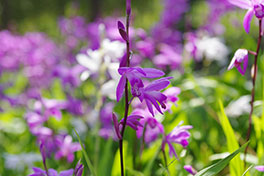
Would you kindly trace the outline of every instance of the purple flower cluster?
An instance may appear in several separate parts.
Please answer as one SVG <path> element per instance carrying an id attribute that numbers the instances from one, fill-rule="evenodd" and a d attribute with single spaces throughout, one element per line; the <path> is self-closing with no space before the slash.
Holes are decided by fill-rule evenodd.
<path id="1" fill-rule="evenodd" d="M 45 156 L 49 156 L 50 157 L 52 153 L 55 153 L 55 159 L 59 159 L 64 157 L 68 159 L 66 160 L 71 163 L 74 159 L 74 157 L 73 153 L 81 149 L 80 145 L 77 143 L 72 143 L 72 139 L 71 136 L 67 135 L 56 135 L 53 130 L 43 125 L 48 121 L 50 117 L 54 117 L 58 120 L 61 120 L 62 116 L 61 111 L 62 108 L 63 110 L 66 106 L 65 102 L 61 102 L 56 100 L 41 99 L 40 101 L 36 101 L 34 105 L 34 111 L 31 111 L 26 114 L 25 117 L 29 126 L 31 133 L 37 137 L 37 141 L 45 148 Z"/>

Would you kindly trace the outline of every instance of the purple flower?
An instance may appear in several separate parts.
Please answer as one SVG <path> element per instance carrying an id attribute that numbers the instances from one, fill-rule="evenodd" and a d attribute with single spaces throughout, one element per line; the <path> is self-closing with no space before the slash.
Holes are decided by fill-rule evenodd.
<path id="1" fill-rule="evenodd" d="M 137 120 L 142 119 L 143 119 L 143 117 L 139 115 L 134 115 L 132 114 L 127 117 L 126 125 L 131 127 L 132 129 L 136 130 L 140 129 L 137 127 L 143 127 L 142 124 Z M 121 133 L 120 132 L 120 128 L 121 130 L 124 123 L 124 117 L 118 124 L 117 116 L 113 113 L 112 117 L 113 119 L 115 131 L 118 138 L 118 139 L 122 139 Z"/>
<path id="2" fill-rule="evenodd" d="M 83 170 L 84 168 L 83 164 L 79 163 L 81 162 L 79 161 L 76 166 L 74 170 L 74 175 L 77 176 L 82 176 Z"/>
<path id="3" fill-rule="evenodd" d="M 141 123 L 137 120 L 145 118 L 139 115 L 132 115 L 134 114 L 130 115 L 127 117 L 126 125 L 130 126 L 132 129 L 137 130 L 138 130 L 138 127 L 143 127 Z M 119 125 L 120 123 L 120 127 L 122 127 L 124 123 L 124 118 L 120 121 Z"/>
<path id="4" fill-rule="evenodd" d="M 248 10 L 244 18 L 243 25 L 245 29 L 245 30 L 248 34 L 250 30 L 250 23 L 254 14 L 258 19 L 262 19 L 264 16 L 264 4 L 263 0 L 232 0 L 228 0 L 230 3 L 243 9 L 247 9 Z"/>
<path id="5" fill-rule="evenodd" d="M 57 171 L 53 169 L 49 169 L 48 172 L 49 176 L 72 176 L 73 173 L 73 169 L 68 169 L 70 170 L 61 171 L 58 175 L 58 172 Z M 47 175 L 46 171 L 43 170 L 39 168 L 35 167 L 34 167 L 31 169 L 35 172 L 34 173 L 29 175 L 30 176 L 47 176 Z"/>
<path id="6" fill-rule="evenodd" d="M 193 175 L 194 175 L 198 172 L 190 165 L 185 165 L 184 168 L 186 171 Z"/>
<path id="7" fill-rule="evenodd" d="M 57 159 L 59 159 L 63 157 L 66 157 L 68 162 L 71 163 L 74 159 L 74 152 L 79 151 L 77 150 L 81 150 L 81 147 L 79 143 L 72 143 L 72 137 L 68 135 L 69 136 L 66 136 L 63 140 L 59 140 L 58 143 L 59 151 L 56 152 L 55 157 Z"/>
<path id="8" fill-rule="evenodd" d="M 248 50 L 244 49 L 238 49 L 235 53 L 229 66 L 228 65 L 228 70 L 233 69 L 231 68 L 236 67 L 241 74 L 244 75 L 246 71 L 248 63 Z M 241 66 L 241 65 L 243 62 L 243 70 Z"/>
<path id="9" fill-rule="evenodd" d="M 164 128 L 162 124 L 156 119 L 152 117 L 152 115 L 146 108 L 145 110 L 141 109 L 137 109 L 133 111 L 133 114 L 140 114 L 144 116 L 144 119 L 141 119 L 140 122 L 145 129 L 142 128 L 138 128 L 137 133 L 136 133 L 138 138 L 142 137 L 143 133 L 144 129 L 145 130 L 144 139 L 144 141 L 148 144 L 149 144 L 157 139 L 159 135 L 164 133 Z"/>
<path id="10" fill-rule="evenodd" d="M 125 41 L 128 41 L 128 37 L 127 34 L 125 30 L 125 28 L 122 22 L 120 21 L 118 21 L 118 29 L 121 36 Z"/>
<path id="11" fill-rule="evenodd" d="M 150 68 L 129 67 L 128 67 L 122 67 L 118 69 L 118 71 L 121 76 L 121 77 L 118 84 L 116 92 L 117 101 L 118 103 L 123 94 L 125 88 L 126 80 L 127 78 L 130 83 L 132 88 L 132 94 L 137 92 L 138 89 L 144 87 L 143 80 L 142 82 L 141 78 L 155 78 L 160 77 L 164 75 L 164 72 L 161 71 L 156 69 Z"/>
<path id="12" fill-rule="evenodd" d="M 114 125 L 115 132 L 118 138 L 118 139 L 122 139 L 122 137 L 120 133 L 119 125 L 117 117 L 113 112 L 112 117 Z"/>
<path id="13" fill-rule="evenodd" d="M 264 172 L 264 165 L 258 165 L 260 166 L 255 166 L 254 168 L 259 171 L 262 172 Z"/>
<path id="14" fill-rule="evenodd" d="M 162 44 L 160 47 L 160 51 L 161 53 L 155 56 L 153 59 L 154 64 L 161 68 L 165 69 L 166 67 L 170 67 L 172 69 L 180 68 L 180 66 L 182 62 L 182 57 L 180 53 L 176 52 L 174 48 L 171 46 L 166 44 Z"/>
<path id="15" fill-rule="evenodd" d="M 164 114 L 163 113 L 160 108 L 160 105 L 163 109 L 167 109 L 166 108 L 165 102 L 167 98 L 163 93 L 160 93 L 161 90 L 167 87 L 170 83 L 171 82 L 167 79 L 169 78 L 163 78 L 156 80 L 151 83 L 147 86 L 143 88 L 134 89 L 137 90 L 136 93 L 132 94 L 134 96 L 136 95 L 140 100 L 142 103 L 144 99 L 150 113 L 154 116 L 154 113 L 152 105 L 153 104 L 156 109 L 162 114 Z"/>
<path id="16" fill-rule="evenodd" d="M 162 149 L 164 152 L 165 148 L 165 144 L 167 143 L 169 147 L 169 153 L 172 158 L 173 154 L 177 159 L 178 157 L 174 148 L 172 144 L 172 143 L 176 143 L 181 145 L 185 148 L 189 144 L 188 139 L 190 137 L 190 133 L 187 130 L 191 129 L 193 127 L 189 125 L 184 126 L 180 126 L 181 124 L 181 123 L 173 129 L 171 133 L 164 137 L 162 144 Z"/>

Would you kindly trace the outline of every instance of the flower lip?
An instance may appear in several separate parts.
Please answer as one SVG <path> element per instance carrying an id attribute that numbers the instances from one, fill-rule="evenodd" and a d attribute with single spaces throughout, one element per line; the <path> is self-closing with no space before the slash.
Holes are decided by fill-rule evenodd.
<path id="1" fill-rule="evenodd" d="M 254 12 L 256 17 L 260 19 L 262 19 L 264 16 L 264 6 L 261 4 L 255 4 L 254 7 Z"/>
<path id="2" fill-rule="evenodd" d="M 229 66 L 228 65 L 228 70 L 233 69 L 231 68 L 236 67 L 243 76 L 245 72 L 247 67 L 248 59 L 248 50 L 244 49 L 238 49 L 235 53 Z M 243 67 L 243 71 L 241 68 L 241 63 L 244 62 Z"/>

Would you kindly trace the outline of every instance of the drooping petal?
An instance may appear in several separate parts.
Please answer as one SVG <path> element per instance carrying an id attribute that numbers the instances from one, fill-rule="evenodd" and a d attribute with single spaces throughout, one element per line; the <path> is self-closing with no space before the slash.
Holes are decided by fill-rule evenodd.
<path id="1" fill-rule="evenodd" d="M 154 98 L 150 95 L 146 93 L 144 95 L 146 100 L 147 98 L 155 107 L 162 115 L 163 113 L 160 108 L 159 105 Z"/>
<path id="2" fill-rule="evenodd" d="M 167 143 L 169 147 L 169 154 L 171 158 L 173 155 L 178 159 L 178 157 L 174 148 L 172 144 L 168 141 L 167 142 Z"/>
<path id="3" fill-rule="evenodd" d="M 244 72 L 243 76 L 245 74 L 248 64 L 248 57 L 249 56 L 245 57 L 243 65 L 243 74 Z"/>
<path id="4" fill-rule="evenodd" d="M 250 29 L 250 23 L 254 14 L 254 10 L 253 9 L 249 9 L 246 14 L 244 18 L 243 25 L 246 32 L 249 33 Z"/>
<path id="5" fill-rule="evenodd" d="M 115 130 L 116 134 L 119 139 L 122 139 L 122 137 L 119 130 L 119 124 L 117 118 L 117 117 L 113 112 L 112 116 Z"/>
<path id="6" fill-rule="evenodd" d="M 116 97 L 118 103 L 121 98 L 123 94 L 125 87 L 126 81 L 126 77 L 124 76 L 122 76 L 119 81 L 118 86 L 117 84 Z"/>
<path id="7" fill-rule="evenodd" d="M 251 2 L 247 0 L 228 0 L 228 2 L 234 5 L 243 9 L 249 9 L 251 6 Z"/>
<path id="8" fill-rule="evenodd" d="M 151 102 L 147 99 L 145 100 L 149 111 L 152 115 L 154 117 L 153 107 L 152 106 Z"/>

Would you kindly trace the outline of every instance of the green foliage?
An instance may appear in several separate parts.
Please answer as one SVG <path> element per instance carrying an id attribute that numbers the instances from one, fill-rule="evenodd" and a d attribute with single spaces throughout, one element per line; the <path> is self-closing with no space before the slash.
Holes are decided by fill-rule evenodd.
<path id="1" fill-rule="evenodd" d="M 230 153 L 239 147 L 235 134 L 231 125 L 224 111 L 224 109 L 222 101 L 219 100 L 220 111 L 218 114 L 222 128 L 223 128 L 225 135 L 227 139 L 227 144 L 228 150 Z M 242 175 L 243 171 L 243 163 L 240 158 L 240 157 L 239 153 L 230 163 L 230 174 L 233 176 L 235 176 Z"/>
<path id="2" fill-rule="evenodd" d="M 195 175 L 196 176 L 212 176 L 217 174 L 225 168 L 233 158 L 237 156 L 240 152 L 243 152 L 245 148 L 248 143 L 248 142 L 242 146 L 238 149 L 226 157 L 222 159 L 216 163 L 202 170 Z"/>

